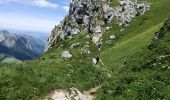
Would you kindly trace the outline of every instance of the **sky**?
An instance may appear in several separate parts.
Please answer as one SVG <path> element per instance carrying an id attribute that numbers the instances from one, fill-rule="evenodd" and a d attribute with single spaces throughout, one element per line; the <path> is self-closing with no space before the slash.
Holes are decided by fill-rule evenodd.
<path id="1" fill-rule="evenodd" d="M 55 25 L 59 24 L 60 21 L 68 14 L 69 6 L 71 0 L 0 0 L 0 28 L 3 29 L 15 30 L 17 32 L 26 33 L 30 33 L 30 35 L 49 35 L 52 29 Z"/>

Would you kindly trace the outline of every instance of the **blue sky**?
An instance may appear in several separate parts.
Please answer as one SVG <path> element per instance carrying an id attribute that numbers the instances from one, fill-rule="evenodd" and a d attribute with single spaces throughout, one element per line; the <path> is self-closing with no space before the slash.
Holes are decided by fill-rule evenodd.
<path id="1" fill-rule="evenodd" d="M 69 4 L 71 0 L 0 0 L 0 28 L 5 29 L 15 30 L 23 32 L 34 32 L 38 34 L 39 33 L 44 33 L 49 35 L 53 27 L 59 23 L 64 17 L 64 16 L 68 14 Z"/>

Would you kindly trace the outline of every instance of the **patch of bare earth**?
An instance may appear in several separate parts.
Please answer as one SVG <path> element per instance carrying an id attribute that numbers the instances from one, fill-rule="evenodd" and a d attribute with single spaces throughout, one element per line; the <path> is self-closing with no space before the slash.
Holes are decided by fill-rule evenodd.
<path id="1" fill-rule="evenodd" d="M 56 90 L 52 93 L 50 93 L 47 97 L 46 95 L 45 100 L 92 100 L 95 98 L 94 94 L 95 94 L 97 90 L 101 88 L 101 86 L 98 86 L 94 88 L 89 89 L 91 90 L 85 91 L 82 93 L 77 89 L 73 87 L 74 88 L 70 88 L 68 91 L 62 90 Z"/>

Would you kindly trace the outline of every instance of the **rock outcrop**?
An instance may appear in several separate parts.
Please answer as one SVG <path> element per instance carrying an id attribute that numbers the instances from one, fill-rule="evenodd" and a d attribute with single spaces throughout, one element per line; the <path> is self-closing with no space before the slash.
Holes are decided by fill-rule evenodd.
<path id="1" fill-rule="evenodd" d="M 45 100 L 50 100 L 48 99 L 57 100 L 92 100 L 96 97 L 94 95 L 98 89 L 99 89 L 103 86 L 99 86 L 95 87 L 90 89 L 90 90 L 82 92 L 84 93 L 81 92 L 77 89 L 73 87 L 68 90 L 70 91 L 62 90 L 57 90 L 50 94 L 51 95 L 46 96 Z"/>
<path id="2" fill-rule="evenodd" d="M 144 15 L 146 11 L 150 10 L 150 4 L 147 2 L 138 3 L 137 1 L 127 0 L 122 0 L 121 2 L 120 0 L 120 5 L 114 8 L 113 10 L 113 14 L 112 16 L 118 19 L 118 23 L 120 27 L 123 27 L 128 25 L 132 20 L 134 18 L 137 16 Z"/>
<path id="3" fill-rule="evenodd" d="M 66 59 L 66 60 L 71 58 L 72 56 L 69 51 L 63 51 L 61 55 L 62 58 Z"/>
<path id="4" fill-rule="evenodd" d="M 59 25 L 55 27 L 52 33 L 52 34 L 48 40 L 45 50 L 45 52 L 49 49 L 56 43 L 58 42 L 58 38 L 65 39 L 71 36 L 73 36 L 79 33 L 90 33 L 91 39 L 92 37 L 94 41 L 97 42 L 101 36 L 102 30 L 101 26 L 105 24 L 103 18 L 103 3 L 109 4 L 109 0 L 73 0 L 70 5 L 70 9 L 69 14 Z"/>
<path id="5" fill-rule="evenodd" d="M 120 27 L 122 28 L 130 23 L 134 17 L 142 15 L 150 8 L 150 4 L 146 2 L 137 3 L 139 2 L 132 0 L 123 0 L 119 1 L 120 6 L 119 4 L 117 7 L 111 7 L 110 5 L 111 1 L 109 0 L 72 0 L 71 4 L 70 5 L 69 15 L 65 17 L 65 19 L 57 26 L 53 29 L 52 34 L 49 38 L 47 43 L 46 45 L 45 52 L 58 42 L 61 39 L 67 39 L 77 34 L 82 33 L 89 33 L 91 40 L 98 45 L 100 44 L 99 40 L 100 41 L 102 37 L 102 33 L 106 30 L 103 26 L 108 23 L 112 21 L 113 19 L 116 20 Z"/>

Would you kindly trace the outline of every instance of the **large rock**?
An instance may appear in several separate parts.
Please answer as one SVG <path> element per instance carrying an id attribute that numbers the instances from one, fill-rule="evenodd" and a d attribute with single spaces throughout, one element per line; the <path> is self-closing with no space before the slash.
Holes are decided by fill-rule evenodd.
<path id="1" fill-rule="evenodd" d="M 66 59 L 70 59 L 72 56 L 69 51 L 63 51 L 61 55 L 62 58 Z"/>

